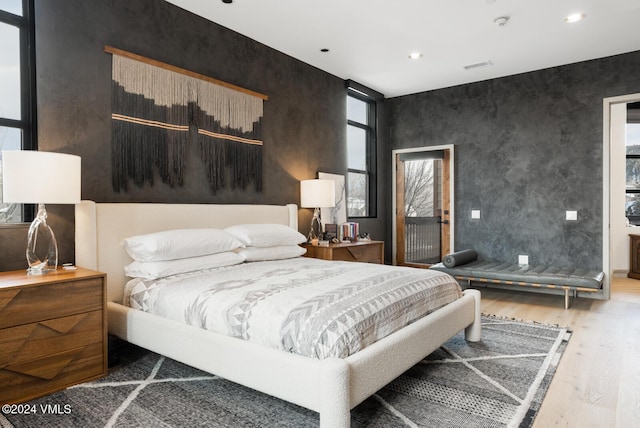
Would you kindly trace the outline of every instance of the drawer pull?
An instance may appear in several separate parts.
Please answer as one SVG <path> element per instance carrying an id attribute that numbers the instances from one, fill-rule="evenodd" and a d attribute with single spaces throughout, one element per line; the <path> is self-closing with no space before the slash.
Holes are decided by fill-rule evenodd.
<path id="1" fill-rule="evenodd" d="M 19 364 L 6 366 L 5 369 L 11 371 L 22 374 L 47 380 L 54 379 L 84 348 L 77 348 L 62 353 L 56 354 L 43 358 Z"/>
<path id="2" fill-rule="evenodd" d="M 20 291 L 21 290 L 17 289 L 15 290 L 11 290 L 3 291 L 0 295 L 0 311 L 4 309 L 4 307 L 8 305 L 20 292 Z"/>
<path id="3" fill-rule="evenodd" d="M 38 323 L 49 328 L 59 333 L 64 334 L 68 333 L 70 331 L 85 320 L 89 314 L 78 314 L 78 315 L 55 319 L 47 321 L 43 321 Z"/>

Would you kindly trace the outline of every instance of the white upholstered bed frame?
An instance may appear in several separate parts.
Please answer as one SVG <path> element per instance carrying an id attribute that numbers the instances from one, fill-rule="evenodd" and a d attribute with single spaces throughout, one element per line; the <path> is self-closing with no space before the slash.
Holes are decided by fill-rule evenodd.
<path id="1" fill-rule="evenodd" d="M 212 227 L 219 228 L 245 223 L 275 223 L 288 225 L 297 230 L 297 206 L 121 203 L 98 203 L 84 201 L 76 206 L 76 265 L 107 273 L 108 290 L 108 317 L 109 333 L 132 343 L 205 371 L 320 413 L 320 426 L 328 428 L 348 427 L 350 423 L 350 410 L 408 369 L 464 328 L 467 340 L 476 341 L 480 339 L 480 293 L 476 290 L 465 290 L 465 296 L 347 358 L 318 360 L 266 347 L 183 324 L 124 306 L 121 302 L 126 279 L 122 268 L 131 261 L 123 247 L 123 240 L 130 236 L 171 229 Z"/>

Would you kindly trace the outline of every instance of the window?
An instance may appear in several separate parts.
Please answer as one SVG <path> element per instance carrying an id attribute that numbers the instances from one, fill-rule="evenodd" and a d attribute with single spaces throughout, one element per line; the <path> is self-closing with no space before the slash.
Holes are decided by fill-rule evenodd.
<path id="1" fill-rule="evenodd" d="M 347 181 L 347 217 L 376 217 L 376 124 L 377 120 L 376 111 L 376 100 L 382 96 L 374 92 L 352 82 L 348 82 L 347 101 L 347 164 L 348 168 Z"/>
<path id="2" fill-rule="evenodd" d="M 626 190 L 625 213 L 631 224 L 640 225 L 640 102 L 638 103 L 631 103 L 627 105 L 626 144 Z"/>
<path id="3" fill-rule="evenodd" d="M 33 0 L 5 0 L 0 3 L 0 150 L 34 149 L 36 145 L 35 130 L 35 106 L 34 29 L 30 13 L 33 9 Z M 28 205 L 25 210 L 21 204 L 0 204 L 0 223 L 13 223 L 27 221 L 31 219 L 33 208 Z M 2 190 L 1 183 L 2 175 L 0 170 L 0 196 Z"/>

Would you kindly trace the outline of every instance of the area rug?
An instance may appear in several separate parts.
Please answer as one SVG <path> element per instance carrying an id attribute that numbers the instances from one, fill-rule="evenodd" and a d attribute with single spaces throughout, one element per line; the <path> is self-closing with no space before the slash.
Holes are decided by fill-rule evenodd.
<path id="1" fill-rule="evenodd" d="M 571 334 L 564 328 L 483 316 L 482 341 L 475 343 L 465 342 L 462 332 L 353 410 L 351 427 L 528 427 L 532 425 Z M 0 423 L 1 427 L 195 427 L 315 427 L 320 424 L 317 413 L 260 393 L 128 344 L 125 352 L 106 378 L 81 385 L 26 403 L 32 411 L 27 414 L 3 407 Z"/>

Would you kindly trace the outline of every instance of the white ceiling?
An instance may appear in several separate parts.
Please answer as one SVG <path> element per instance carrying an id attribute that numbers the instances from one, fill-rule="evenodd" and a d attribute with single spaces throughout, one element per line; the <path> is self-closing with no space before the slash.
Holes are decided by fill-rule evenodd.
<path id="1" fill-rule="evenodd" d="M 391 97 L 457 85 L 640 50 L 640 0 L 312 0 L 234 0 L 232 4 L 225 4 L 220 0 L 167 0 L 174 4 L 318 68 L 344 79 L 351 79 Z M 578 12 L 586 14 L 586 19 L 570 25 L 562 21 L 566 16 Z M 490 60 L 493 65 L 465 70 L 464 66 Z M 503 16 L 511 18 L 504 27 L 494 24 L 494 19 Z M 418 60 L 410 60 L 407 55 L 418 50 L 423 56 Z M 322 48 L 330 49 L 327 53 L 320 52 Z"/>

